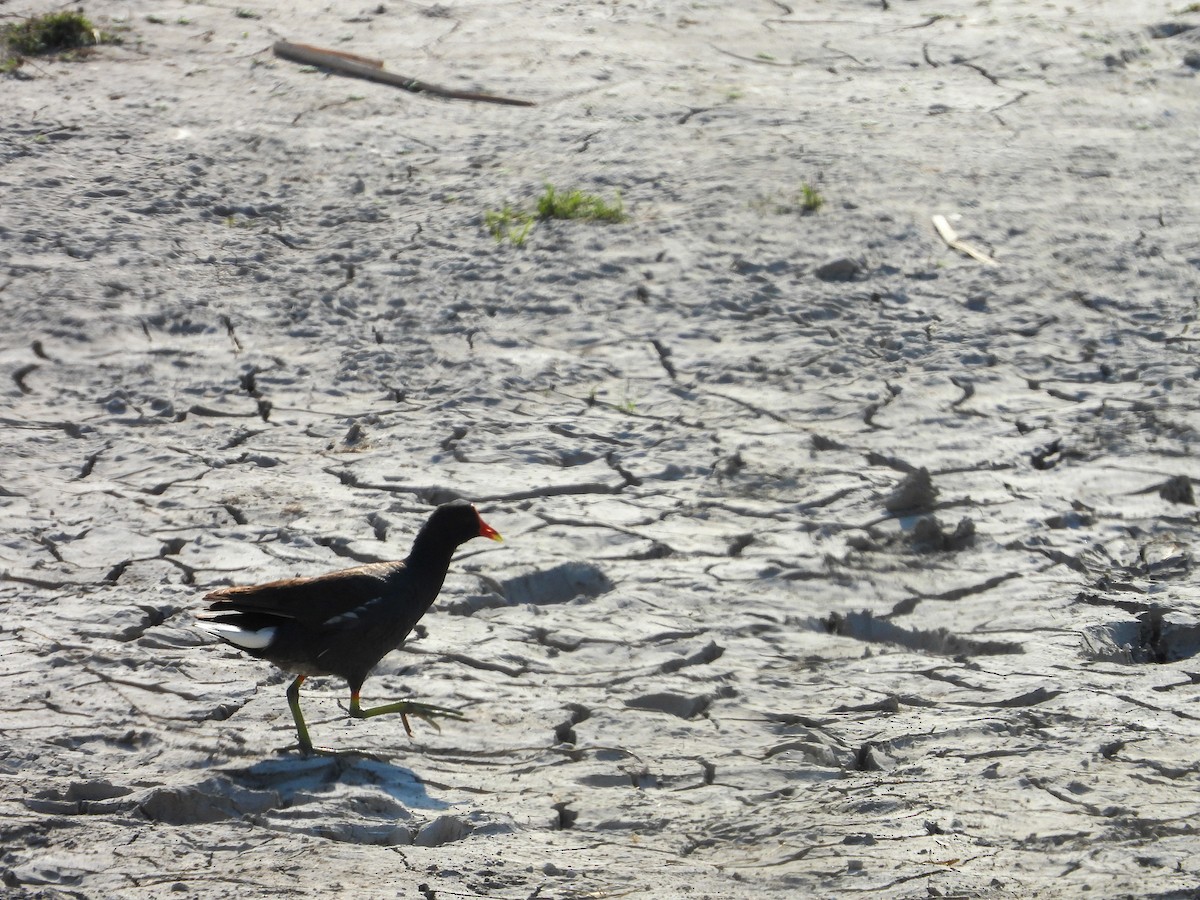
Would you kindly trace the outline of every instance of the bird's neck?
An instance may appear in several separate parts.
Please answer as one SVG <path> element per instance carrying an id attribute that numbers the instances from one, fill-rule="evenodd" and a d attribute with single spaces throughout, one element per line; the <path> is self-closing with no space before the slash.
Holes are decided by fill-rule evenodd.
<path id="1" fill-rule="evenodd" d="M 438 573 L 443 579 L 447 571 L 456 548 L 445 544 L 426 532 L 420 532 L 417 537 L 406 561 L 406 568 L 430 574 Z"/>

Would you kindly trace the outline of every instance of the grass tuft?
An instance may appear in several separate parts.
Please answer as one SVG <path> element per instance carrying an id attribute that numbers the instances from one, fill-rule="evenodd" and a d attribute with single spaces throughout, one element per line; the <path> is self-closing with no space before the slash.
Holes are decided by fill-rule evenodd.
<path id="1" fill-rule="evenodd" d="M 612 203 L 607 202 L 597 195 L 587 194 L 579 190 L 561 192 L 552 185 L 546 184 L 544 192 L 537 202 L 537 218 L 541 220 L 556 219 L 581 219 L 590 221 L 623 222 L 627 219 L 619 194 Z"/>
<path id="2" fill-rule="evenodd" d="M 814 214 L 822 208 L 826 202 L 824 198 L 817 189 L 807 182 L 803 182 L 798 192 L 785 202 L 781 202 L 775 197 L 760 197 L 750 203 L 751 208 L 763 214 L 772 213 L 783 215 L 795 214 L 806 215 Z"/>
<path id="3" fill-rule="evenodd" d="M 484 212 L 484 225 L 498 242 L 508 241 L 516 246 L 523 246 L 536 222 L 554 219 L 594 221 L 616 223 L 628 220 L 619 195 L 611 203 L 598 196 L 578 190 L 562 191 L 547 183 L 542 195 L 538 198 L 534 212 L 515 208 L 506 203 L 502 209 Z"/>
<path id="4" fill-rule="evenodd" d="M 21 22 L 0 26 L 0 48 L 3 52 L 3 61 L 0 65 L 1 71 L 13 71 L 21 65 L 24 57 L 65 54 L 101 43 L 120 43 L 120 38 L 98 29 L 80 11 L 70 12 L 58 12 L 28 18 Z"/>
<path id="5" fill-rule="evenodd" d="M 806 214 L 817 212 L 825 203 L 824 199 L 818 191 L 808 183 L 804 182 L 801 186 L 801 194 L 799 198 L 799 205 L 802 212 Z"/>
<path id="6" fill-rule="evenodd" d="M 523 246 L 534 223 L 534 217 L 529 213 L 515 209 L 506 203 L 502 209 L 497 211 L 487 211 L 484 215 L 484 223 L 488 230 L 499 243 L 507 240 L 515 246 Z"/>

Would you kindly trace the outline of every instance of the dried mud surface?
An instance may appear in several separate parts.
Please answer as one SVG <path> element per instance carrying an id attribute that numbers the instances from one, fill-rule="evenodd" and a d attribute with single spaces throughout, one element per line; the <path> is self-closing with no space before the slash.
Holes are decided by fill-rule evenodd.
<path id="1" fill-rule="evenodd" d="M 5 897 L 805 897 L 1191 897 L 1200 885 L 1200 687 L 1196 480 L 1200 199 L 1195 176 L 1200 14 L 1163 2 L 604 3 L 158 4 L 135 2 L 86 10 L 126 39 L 80 62 L 34 61 L 0 83 L 0 391 L 0 875 Z M 205 590 L 400 557 L 432 504 L 457 495 L 472 499 L 507 542 L 466 544 L 420 632 L 368 680 L 364 701 L 409 696 L 466 710 L 471 720 L 406 737 L 398 720 L 348 721 L 342 683 L 313 679 L 304 702 L 315 739 L 376 754 L 303 760 L 293 751 L 284 675 L 213 642 L 192 625 Z M 430 82 L 533 99 L 532 109 L 440 101 L 272 59 L 277 38 L 348 49 Z M 482 224 L 485 211 L 530 205 L 545 183 L 623 198 L 627 223 L 539 222 L 522 248 L 494 241 Z M 996 267 L 948 249 L 930 224 L 940 213 Z M 816 213 L 801 208 L 805 182 L 826 200 Z M 5 16 L 50 8 L 6 3 Z"/>

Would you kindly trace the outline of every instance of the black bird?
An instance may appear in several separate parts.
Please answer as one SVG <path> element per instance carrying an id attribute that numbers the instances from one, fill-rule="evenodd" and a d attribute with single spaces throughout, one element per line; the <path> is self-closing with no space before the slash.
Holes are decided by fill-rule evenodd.
<path id="1" fill-rule="evenodd" d="M 419 532 L 408 557 L 404 561 L 375 563 L 313 577 L 288 579 L 252 586 L 222 588 L 204 596 L 210 606 L 197 615 L 200 627 L 250 655 L 271 662 L 297 676 L 286 691 L 302 753 L 315 752 L 299 704 L 299 688 L 309 675 L 335 675 L 347 680 L 350 690 L 349 714 L 358 719 L 399 712 L 410 736 L 408 714 L 431 721 L 438 717 L 463 719 L 459 711 L 405 699 L 363 710 L 359 693 L 367 676 L 387 652 L 399 647 L 439 594 L 455 549 L 474 537 L 502 538 L 467 501 L 457 500 L 437 507 Z"/>

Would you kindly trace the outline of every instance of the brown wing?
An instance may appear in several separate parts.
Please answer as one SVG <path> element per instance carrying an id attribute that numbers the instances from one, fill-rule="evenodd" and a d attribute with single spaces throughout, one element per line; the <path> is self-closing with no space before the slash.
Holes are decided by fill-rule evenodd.
<path id="1" fill-rule="evenodd" d="M 209 602 L 208 617 L 216 617 L 223 613 L 244 615 L 254 628 L 264 627 L 280 620 L 294 620 L 308 627 L 315 627 L 370 603 L 384 592 L 388 578 L 405 567 L 402 562 L 372 564 L 309 578 L 288 579 L 252 586 L 238 586 L 219 589 L 206 595 L 204 600 Z"/>

